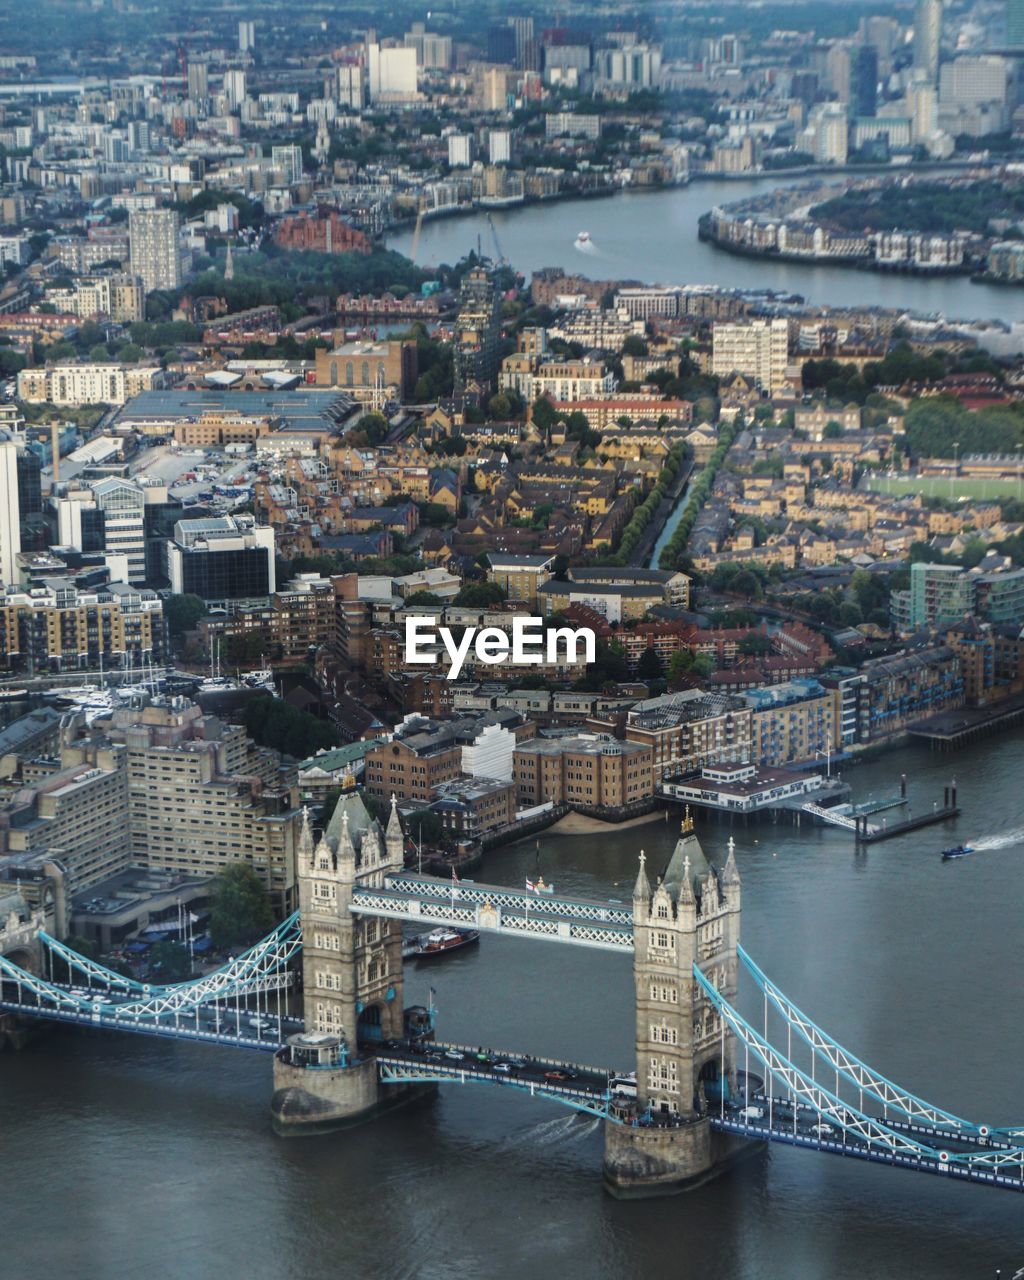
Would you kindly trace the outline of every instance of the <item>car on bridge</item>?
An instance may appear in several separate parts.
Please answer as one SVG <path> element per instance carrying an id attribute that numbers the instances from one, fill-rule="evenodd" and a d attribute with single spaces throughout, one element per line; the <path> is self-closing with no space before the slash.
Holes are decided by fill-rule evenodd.
<path id="1" fill-rule="evenodd" d="M 556 1069 L 544 1071 L 544 1079 L 553 1082 L 563 1082 L 572 1080 L 576 1078 L 576 1073 L 566 1069 Z"/>
<path id="2" fill-rule="evenodd" d="M 443 1057 L 449 1060 L 460 1062 L 464 1060 L 464 1054 L 458 1051 L 449 1049 L 443 1052 Z"/>

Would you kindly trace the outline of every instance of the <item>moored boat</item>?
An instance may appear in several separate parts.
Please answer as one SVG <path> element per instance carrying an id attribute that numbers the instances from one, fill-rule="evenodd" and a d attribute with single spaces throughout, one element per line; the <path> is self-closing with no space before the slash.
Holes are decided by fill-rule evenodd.
<path id="1" fill-rule="evenodd" d="M 414 940 L 414 944 L 408 951 L 409 957 L 421 960 L 430 959 L 456 951 L 475 944 L 479 941 L 479 932 L 475 930 L 466 930 L 446 928 L 439 928 Z M 407 954 L 403 947 L 403 955 Z"/>

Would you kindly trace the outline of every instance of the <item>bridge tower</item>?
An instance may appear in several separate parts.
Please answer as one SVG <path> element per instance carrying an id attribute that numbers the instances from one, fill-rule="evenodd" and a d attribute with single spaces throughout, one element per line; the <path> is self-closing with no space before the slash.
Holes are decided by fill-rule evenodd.
<path id="1" fill-rule="evenodd" d="M 730 1001 L 735 998 L 738 974 L 737 950 L 741 912 L 741 888 L 732 845 L 724 868 L 718 871 L 706 860 L 688 812 L 667 869 L 652 890 L 642 852 L 633 898 L 638 1123 L 606 1123 L 604 1174 L 609 1191 L 623 1197 L 671 1193 L 697 1185 L 711 1176 L 739 1150 L 741 1143 L 710 1131 L 708 1111 L 736 1094 L 735 1049 L 732 1036 L 698 988 L 692 972 L 695 961 Z"/>
<path id="2" fill-rule="evenodd" d="M 405 844 L 394 798 L 386 830 L 370 815 L 358 793 L 343 794 L 322 837 L 315 845 L 306 815 L 296 856 L 303 945 L 303 1032 L 292 1036 L 275 1058 L 272 1114 L 275 1127 L 282 1135 L 321 1131 L 364 1119 L 382 1105 L 375 1060 L 361 1053 L 361 1046 L 403 1035 L 403 984 L 400 924 L 356 916 L 349 910 L 355 888 L 381 887 L 387 874 L 402 869 Z M 390 1087 L 385 1101 L 400 1100 L 401 1091 Z"/>

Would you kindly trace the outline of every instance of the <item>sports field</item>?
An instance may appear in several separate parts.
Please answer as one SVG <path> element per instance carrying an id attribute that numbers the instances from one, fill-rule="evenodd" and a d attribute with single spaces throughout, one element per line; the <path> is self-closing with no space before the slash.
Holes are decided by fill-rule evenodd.
<path id="1" fill-rule="evenodd" d="M 982 479 L 959 477 L 890 475 L 882 473 L 873 473 L 867 477 L 867 485 L 872 491 L 900 496 L 911 494 L 920 494 L 926 497 L 936 497 L 949 501 L 994 499 L 999 497 L 1018 498 L 1024 496 L 1024 485 L 1016 478 L 990 478 Z"/>

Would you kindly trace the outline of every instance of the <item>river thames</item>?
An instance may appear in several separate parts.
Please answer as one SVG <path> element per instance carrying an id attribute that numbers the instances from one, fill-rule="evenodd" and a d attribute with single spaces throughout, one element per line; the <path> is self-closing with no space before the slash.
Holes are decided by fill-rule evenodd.
<path id="1" fill-rule="evenodd" d="M 491 214 L 504 256 L 528 278 L 533 270 L 554 266 L 595 279 L 636 279 L 646 283 L 707 284 L 745 289 L 768 289 L 798 293 L 814 304 L 901 306 L 923 314 L 941 313 L 948 318 L 1024 321 L 1024 289 L 975 284 L 966 277 L 929 278 L 887 275 L 837 267 L 805 265 L 731 255 L 697 239 L 698 218 L 716 204 L 733 202 L 787 184 L 781 177 L 773 176 L 750 179 L 705 181 L 654 192 L 625 192 L 604 198 L 538 204 Z M 422 228 L 418 261 L 425 268 L 455 262 L 479 244 L 485 254 L 494 255 L 494 243 L 486 215 L 482 213 L 426 222 Z M 404 253 L 411 251 L 412 231 L 388 238 L 388 246 Z M 577 251 L 573 243 L 581 229 L 590 232 L 591 252 Z"/>
<path id="2" fill-rule="evenodd" d="M 19 1054 L 0 1055 L 0 1226 L 5 1274 L 112 1280 L 190 1276 L 496 1280 L 665 1280 L 696 1276 L 740 1280 L 992 1277 L 1024 1265 L 1024 1196 L 777 1146 L 701 1190 L 673 1199 L 620 1203 L 602 1191 L 599 1123 L 546 1104 L 480 1087 L 446 1087 L 433 1097 L 349 1133 L 287 1141 L 274 1137 L 269 1124 L 270 1061 L 261 1054 L 61 1029 Z M 1024 899 L 1024 736 L 1019 733 L 951 757 L 903 748 L 848 772 L 858 797 L 888 793 L 905 770 L 917 809 L 928 808 L 955 771 L 964 812 L 958 822 L 856 852 L 846 831 L 763 823 L 735 829 L 744 896 L 743 940 L 755 959 L 807 1013 L 881 1072 L 940 1106 L 998 1126 L 1024 1121 L 1020 1066 L 1024 1053 L 1021 904 Z M 631 966 L 622 956 L 485 936 L 479 948 L 407 973 L 407 1001 L 424 1000 L 436 985 L 441 1036 L 626 1069 L 632 1054 Z M 597 837 L 541 837 L 539 858 L 545 879 L 566 891 L 628 899 L 641 846 L 658 869 L 676 839 L 674 819 Z M 538 853 L 530 842 L 490 854 L 482 878 L 516 885 L 535 873 Z M 698 831 L 710 856 L 723 859 L 728 828 L 705 822 Z M 975 856 L 944 865 L 937 852 L 956 838 L 979 843 Z M 740 1007 L 758 1005 L 748 989 Z"/>

